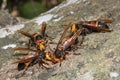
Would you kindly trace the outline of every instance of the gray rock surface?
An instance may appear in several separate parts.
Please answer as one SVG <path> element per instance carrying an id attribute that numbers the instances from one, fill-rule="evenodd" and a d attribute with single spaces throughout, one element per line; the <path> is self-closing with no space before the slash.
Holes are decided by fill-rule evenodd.
<path id="1" fill-rule="evenodd" d="M 34 19 L 27 21 L 23 22 L 20 24 L 11 26 L 7 25 L 3 27 L 0 27 L 0 76 L 0 80 L 120 80 L 120 28 L 120 22 L 119 24 L 120 18 L 120 0 L 66 0 L 66 1 L 47 12 Z M 63 61 L 61 67 L 59 67 L 59 64 L 54 65 L 48 70 L 42 69 L 38 70 L 36 65 L 35 65 L 31 67 L 27 70 L 25 75 L 21 76 L 22 71 L 17 71 L 17 65 L 13 65 L 10 63 L 16 60 L 18 59 L 12 55 L 16 53 L 10 48 L 13 47 L 25 47 L 27 42 L 28 42 L 28 38 L 24 36 L 17 32 L 17 30 L 21 29 L 28 32 L 32 34 L 33 33 L 37 32 L 39 33 L 40 26 L 42 21 L 47 21 L 48 26 L 47 29 L 47 34 L 49 34 L 49 36 L 55 37 L 54 42 L 58 42 L 59 39 L 65 27 L 66 26 L 61 26 L 67 24 L 70 22 L 77 22 L 85 20 L 95 20 L 99 18 L 108 18 L 113 20 L 113 24 L 109 25 L 112 30 L 113 28 L 113 32 L 107 33 L 96 33 L 88 34 L 85 38 L 84 42 L 83 43 L 84 46 L 79 47 L 75 52 L 81 54 L 79 55 L 72 55 L 72 54 L 67 56 L 67 60 Z M 57 45 L 51 45 L 51 47 L 55 47 Z"/>

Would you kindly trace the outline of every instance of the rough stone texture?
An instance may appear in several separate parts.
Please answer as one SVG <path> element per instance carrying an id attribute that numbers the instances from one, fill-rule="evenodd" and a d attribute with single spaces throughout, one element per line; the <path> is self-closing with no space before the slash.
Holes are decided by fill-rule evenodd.
<path id="1" fill-rule="evenodd" d="M 1 48 L 2 47 L 9 44 L 17 44 L 17 48 L 19 46 L 25 47 L 28 40 L 29 39 L 17 32 L 14 33 L 16 34 L 11 34 L 3 38 L 0 38 L 0 76 L 0 80 L 120 80 L 120 36 L 119 38 L 120 32 L 120 22 L 119 24 L 120 18 L 120 9 L 119 4 L 120 6 L 120 0 L 71 0 L 67 0 L 61 4 L 51 10 L 47 12 L 40 16 L 51 14 L 54 16 L 48 22 L 47 32 L 50 36 L 55 37 L 54 42 L 58 41 L 65 27 L 66 26 L 61 26 L 67 24 L 70 22 L 77 22 L 85 20 L 94 20 L 100 18 L 108 18 L 113 20 L 113 22 L 110 26 L 111 29 L 113 29 L 113 32 L 107 33 L 93 33 L 86 36 L 83 45 L 85 45 L 78 48 L 75 52 L 81 54 L 79 55 L 68 55 L 66 60 L 62 62 L 62 66 L 60 67 L 59 68 L 59 64 L 57 64 L 53 66 L 48 70 L 40 69 L 38 72 L 37 66 L 39 65 L 35 65 L 29 68 L 24 76 L 21 76 L 22 71 L 18 72 L 16 69 L 16 65 L 12 65 L 11 62 L 13 62 L 17 58 L 12 56 L 15 52 L 10 49 L 12 48 L 9 48 L 5 50 Z M 38 25 L 35 21 L 35 19 L 22 23 L 25 27 L 22 29 L 30 33 L 39 32 L 40 25 Z M 51 45 L 51 47 L 55 47 L 55 45 Z M 113 72 L 116 74 L 111 74 Z"/>
<path id="2" fill-rule="evenodd" d="M 6 25 L 15 25 L 17 22 L 18 24 L 18 22 L 17 18 L 13 17 L 9 14 L 7 10 L 6 11 L 2 10 L 0 12 L 0 27 L 4 27 Z"/>

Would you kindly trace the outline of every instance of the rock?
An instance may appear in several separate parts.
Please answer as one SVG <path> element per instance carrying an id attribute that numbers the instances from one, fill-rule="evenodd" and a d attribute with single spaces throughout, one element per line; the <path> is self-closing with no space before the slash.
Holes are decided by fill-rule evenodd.
<path id="1" fill-rule="evenodd" d="M 120 75 L 120 54 L 119 56 L 120 48 L 120 37 L 119 39 L 120 33 L 120 22 L 119 24 L 120 18 L 120 9 L 119 4 L 120 6 L 120 1 L 118 0 L 115 1 L 111 0 L 67 0 L 62 3 L 54 8 L 43 14 L 42 14 L 36 18 L 31 20 L 26 20 L 26 21 L 16 25 L 10 26 L 9 24 L 0 26 L 0 80 L 18 80 L 16 79 L 23 80 L 74 80 L 111 80 L 114 76 L 115 80 L 119 80 L 120 78 L 119 73 Z M 14 54 L 14 50 L 13 52 L 10 47 L 6 49 L 2 49 L 3 47 L 7 45 L 12 44 L 16 45 L 18 47 L 27 47 L 26 43 L 28 43 L 28 38 L 24 36 L 17 32 L 17 30 L 21 29 L 28 32 L 32 34 L 37 32 L 40 33 L 40 26 L 43 21 L 47 21 L 47 34 L 52 37 L 54 37 L 53 41 L 58 42 L 59 39 L 65 27 L 66 26 L 61 26 L 67 24 L 71 22 L 77 22 L 85 20 L 95 20 L 99 18 L 108 18 L 113 20 L 113 23 L 109 25 L 110 29 L 114 29 L 113 30 L 112 32 L 100 33 L 93 33 L 86 35 L 85 39 L 83 43 L 83 46 L 81 46 L 74 52 L 79 53 L 81 54 L 79 55 L 72 55 L 72 54 L 67 56 L 67 60 L 63 61 L 61 67 L 59 67 L 59 63 L 53 66 L 47 71 L 44 69 L 40 69 L 38 72 L 37 65 L 35 65 L 31 67 L 27 70 L 25 75 L 21 76 L 19 75 L 21 75 L 23 71 L 17 71 L 16 67 L 18 66 L 16 65 L 12 65 L 11 62 L 15 61 L 17 57 L 11 56 Z M 57 45 L 55 44 L 54 44 L 50 46 L 53 48 Z M 116 73 L 111 73 L 111 72 L 115 72 Z"/>
<path id="2" fill-rule="evenodd" d="M 7 10 L 6 11 L 2 10 L 0 12 L 0 20 L 1 18 L 0 23 L 0 27 L 3 27 L 7 25 L 14 25 L 18 23 L 18 22 L 17 18 L 13 17 L 11 17 L 13 16 L 9 14 Z"/>

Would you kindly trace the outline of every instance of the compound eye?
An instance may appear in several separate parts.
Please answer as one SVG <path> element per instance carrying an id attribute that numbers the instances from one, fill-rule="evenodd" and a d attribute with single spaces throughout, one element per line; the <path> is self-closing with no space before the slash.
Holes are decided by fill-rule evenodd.
<path id="1" fill-rule="evenodd" d="M 105 23 L 99 22 L 98 25 L 100 27 L 107 28 L 108 29 L 109 28 L 107 24 Z"/>
<path id="2" fill-rule="evenodd" d="M 82 23 L 80 23 L 77 25 L 79 29 L 82 28 L 83 28 L 83 27 Z"/>
<path id="3" fill-rule="evenodd" d="M 36 35 L 36 40 L 38 40 L 42 39 L 42 38 L 39 34 L 37 37 Z"/>
<path id="4" fill-rule="evenodd" d="M 63 51 L 58 49 L 55 51 L 55 55 L 57 58 L 61 58 L 63 53 Z"/>
<path id="5" fill-rule="evenodd" d="M 18 71 L 23 70 L 25 67 L 26 66 L 25 63 L 18 63 Z"/>

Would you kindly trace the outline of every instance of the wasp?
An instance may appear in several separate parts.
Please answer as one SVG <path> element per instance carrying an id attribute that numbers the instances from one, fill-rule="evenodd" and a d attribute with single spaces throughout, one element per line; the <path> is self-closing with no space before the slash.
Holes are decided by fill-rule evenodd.
<path id="1" fill-rule="evenodd" d="M 46 22 L 43 22 L 42 25 L 41 30 L 41 34 L 36 33 L 32 35 L 31 34 L 21 30 L 19 30 L 17 31 L 24 35 L 30 38 L 29 40 L 29 44 L 28 47 L 29 48 L 32 46 L 34 46 L 38 49 L 42 51 L 43 50 L 45 50 L 46 44 L 47 42 L 46 37 L 47 37 L 51 38 L 45 33 L 46 27 Z"/>
<path id="2" fill-rule="evenodd" d="M 77 37 L 78 39 L 79 34 L 81 34 L 81 30 L 80 29 L 75 32 L 74 35 L 70 36 L 64 37 L 67 31 L 70 27 L 71 26 L 67 26 L 62 35 L 59 41 L 58 42 L 57 47 L 56 45 L 55 51 L 54 51 L 50 49 L 51 51 L 47 53 L 46 52 L 46 57 L 47 59 L 52 61 L 54 63 L 58 63 L 64 60 L 66 55 L 66 51 L 74 44 L 75 44 Z"/>
<path id="3" fill-rule="evenodd" d="M 18 64 L 17 68 L 19 72 L 20 71 L 24 69 L 24 70 L 23 74 L 30 66 L 32 66 L 38 63 L 39 64 L 39 68 L 40 67 L 48 69 L 47 68 L 45 65 L 45 64 L 49 65 L 48 64 L 45 60 L 45 52 L 43 51 L 34 50 L 26 48 L 13 48 L 13 50 L 17 51 L 18 50 L 22 50 L 27 51 L 34 52 L 34 54 L 29 54 L 25 56 L 19 60 L 16 61 L 11 64 Z"/>
<path id="4" fill-rule="evenodd" d="M 71 27 L 71 35 L 73 35 L 78 29 L 82 29 L 82 33 L 80 34 L 85 35 L 86 33 L 97 32 L 110 32 L 113 30 L 109 29 L 108 23 L 112 23 L 112 20 L 108 19 L 97 19 L 99 20 L 87 21 L 81 21 L 77 23 L 73 23 Z"/>

